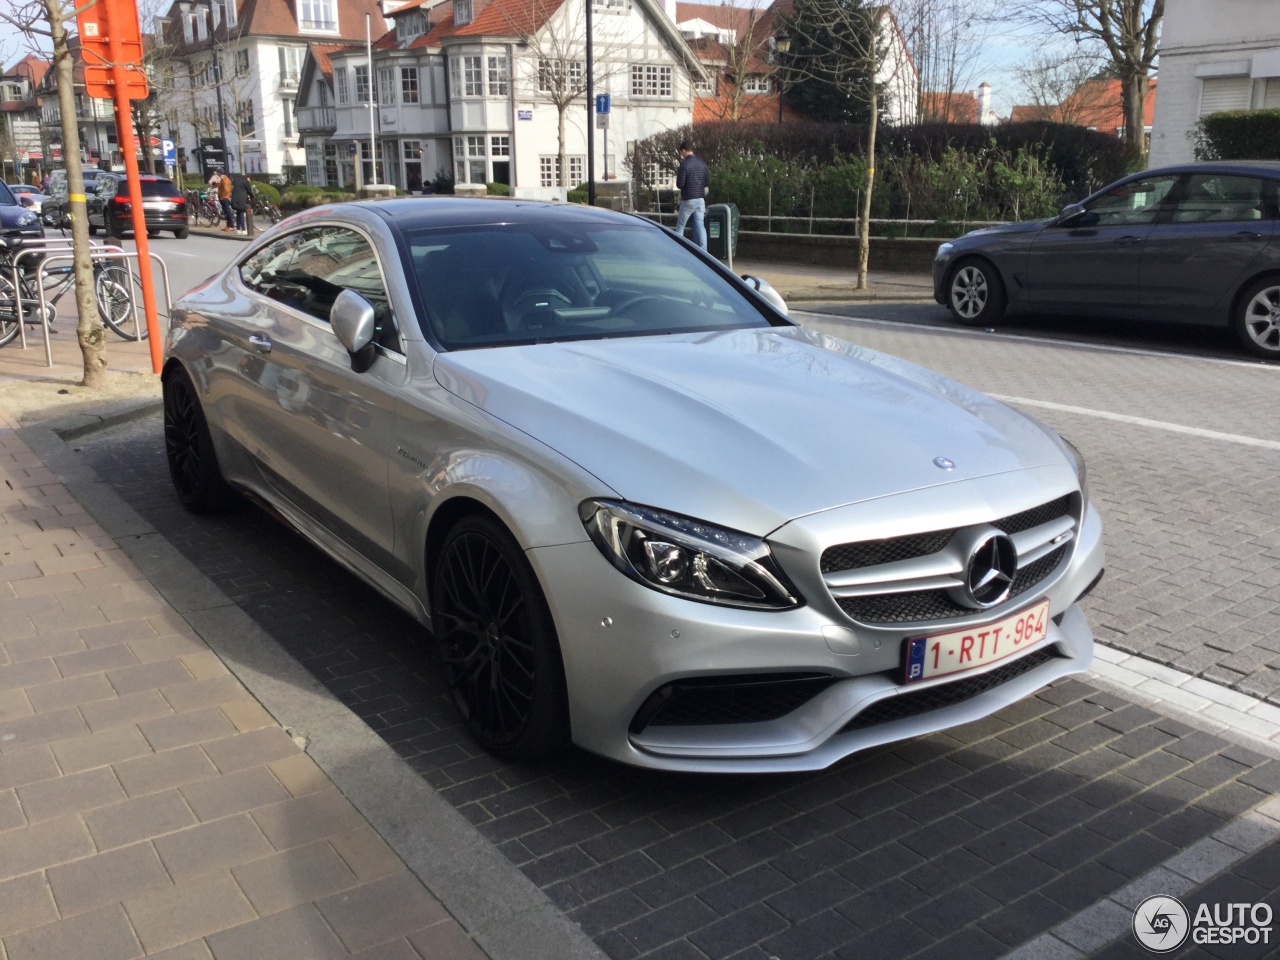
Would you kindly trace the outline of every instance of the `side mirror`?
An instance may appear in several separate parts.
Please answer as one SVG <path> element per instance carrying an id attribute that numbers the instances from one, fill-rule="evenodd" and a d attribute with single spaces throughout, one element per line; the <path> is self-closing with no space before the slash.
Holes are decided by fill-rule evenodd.
<path id="1" fill-rule="evenodd" d="M 1086 209 L 1081 203 L 1071 203 L 1062 208 L 1055 222 L 1060 225 L 1064 225 L 1082 215 Z"/>
<path id="2" fill-rule="evenodd" d="M 372 304 L 350 289 L 345 289 L 336 297 L 330 312 L 330 324 L 339 340 L 351 355 L 358 354 L 372 342 L 375 330 L 375 310 Z"/>
<path id="3" fill-rule="evenodd" d="M 742 280 L 781 313 L 785 316 L 789 316 L 789 309 L 783 297 L 764 279 L 750 275 L 742 275 Z"/>

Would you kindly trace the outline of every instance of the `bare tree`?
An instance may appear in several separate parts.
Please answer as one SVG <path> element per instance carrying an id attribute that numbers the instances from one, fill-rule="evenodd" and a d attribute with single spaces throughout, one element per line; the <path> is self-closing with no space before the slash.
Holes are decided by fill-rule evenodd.
<path id="1" fill-rule="evenodd" d="M 1120 81 L 1124 123 L 1124 139 L 1140 154 L 1146 154 L 1145 105 L 1151 72 L 1158 54 L 1158 43 L 1166 0 L 1036 0 L 1011 14 L 1019 19 L 1071 37 L 1079 42 L 1097 44 L 1105 53 L 1111 70 Z"/>
<path id="2" fill-rule="evenodd" d="M 971 89 L 975 84 L 983 45 L 991 26 L 982 14 L 988 5 L 981 0 L 901 0 L 897 12 L 901 29 L 917 70 L 917 114 L 921 120 L 932 119 L 931 115 L 941 103 L 949 109 L 953 93 Z M 941 118 L 949 122 L 956 119 L 948 116 Z"/>
<path id="3" fill-rule="evenodd" d="M 571 107 L 580 106 L 585 110 L 586 76 L 585 51 L 585 3 L 594 0 L 526 0 L 521 4 L 503 7 L 508 29 L 526 49 L 520 60 L 533 66 L 527 76 L 514 76 L 515 82 L 526 87 L 526 95 L 549 101 L 557 110 L 557 186 L 567 186 L 569 175 L 566 144 L 566 116 Z M 597 90 L 604 90 L 609 79 L 621 69 L 620 61 L 625 62 L 625 41 L 617 36 L 603 17 L 597 17 L 593 34 L 594 79 Z M 488 64 L 484 62 L 478 82 L 487 83 Z M 509 63 L 506 81 L 511 82 L 513 75 Z"/>
<path id="4" fill-rule="evenodd" d="M 870 232 L 869 225 L 875 177 L 876 139 L 880 107 L 879 85 L 893 79 L 884 75 L 886 61 L 881 32 L 882 18 L 893 14 L 888 5 L 870 6 L 862 0 L 800 0 L 787 24 L 797 40 L 784 64 L 790 75 L 814 80 L 829 87 L 841 96 L 862 99 L 868 108 L 867 131 L 865 154 L 866 172 L 859 223 L 859 259 L 857 289 L 867 289 Z"/>
<path id="5" fill-rule="evenodd" d="M 1081 50 L 1075 50 L 1059 55 L 1037 52 L 1017 67 L 1016 72 L 1022 94 L 1028 104 L 1036 109 L 1038 119 L 1083 126 L 1094 126 L 1115 104 L 1109 101 L 1108 91 L 1113 81 L 1106 74 L 1106 63 L 1100 56 Z"/>
<path id="6" fill-rule="evenodd" d="M 713 41 L 717 46 L 715 59 L 719 74 L 715 97 L 704 98 L 706 110 L 719 120 L 739 121 L 744 119 L 756 121 L 764 119 L 760 105 L 774 103 L 758 96 L 774 84 L 775 65 L 771 59 L 774 18 L 759 8 L 740 6 L 736 3 L 728 3 L 716 8 L 722 23 L 715 24 L 723 33 Z"/>
<path id="7" fill-rule="evenodd" d="M 0 23 L 23 38 L 33 51 L 43 54 L 52 45 L 52 70 L 55 76 L 63 144 L 63 154 L 67 175 L 68 205 L 73 240 L 75 300 L 78 315 L 77 336 L 83 363 L 82 386 L 93 389 L 105 387 L 107 377 L 105 335 L 94 291 L 94 280 L 90 256 L 78 125 L 76 119 L 73 58 L 69 47 L 66 23 L 96 0 L 91 0 L 78 10 L 67 0 L 15 0 L 0 9 Z"/>

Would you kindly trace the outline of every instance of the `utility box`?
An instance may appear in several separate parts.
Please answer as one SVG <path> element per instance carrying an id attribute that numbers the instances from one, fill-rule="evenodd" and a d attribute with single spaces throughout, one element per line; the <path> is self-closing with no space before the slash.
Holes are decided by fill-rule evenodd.
<path id="1" fill-rule="evenodd" d="M 707 233 L 707 250 L 714 257 L 732 264 L 736 251 L 741 218 L 739 209 L 736 204 L 723 203 L 708 206 L 705 215 L 705 225 Z"/>

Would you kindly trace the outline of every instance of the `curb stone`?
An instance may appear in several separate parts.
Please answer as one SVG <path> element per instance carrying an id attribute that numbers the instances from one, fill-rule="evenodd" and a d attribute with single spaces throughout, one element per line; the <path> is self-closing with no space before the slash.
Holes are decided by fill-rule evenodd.
<path id="1" fill-rule="evenodd" d="M 77 437 L 145 415 L 137 411 L 156 406 L 125 401 L 124 408 L 99 417 L 85 416 L 21 427 L 18 434 L 176 610 L 260 702 L 292 735 L 305 737 L 306 751 L 417 877 L 494 960 L 607 960 L 596 944 L 535 885 L 401 759 L 378 735 L 338 700 L 108 486 L 66 445 L 65 434 Z"/>

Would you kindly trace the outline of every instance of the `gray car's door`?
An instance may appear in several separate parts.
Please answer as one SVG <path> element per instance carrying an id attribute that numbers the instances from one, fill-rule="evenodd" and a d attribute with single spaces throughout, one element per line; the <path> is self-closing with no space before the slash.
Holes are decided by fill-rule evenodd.
<path id="1" fill-rule="evenodd" d="M 1253 274 L 1272 249 L 1277 212 L 1277 188 L 1280 182 L 1254 177 L 1219 174 L 1194 174 L 1185 178 L 1169 222 L 1157 224 L 1144 245 L 1141 272 L 1142 300 L 1147 312 L 1155 316 L 1202 322 L 1221 317 L 1215 310 L 1245 276 Z"/>
<path id="2" fill-rule="evenodd" d="M 1062 224 L 1050 224 L 1035 238 L 1028 259 L 1029 301 L 1040 307 L 1092 308 L 1104 312 L 1138 307 L 1141 258 L 1144 243 L 1157 221 L 1167 213 L 1166 199 L 1179 178 L 1175 174 L 1129 181 L 1091 200 L 1083 213 Z"/>
<path id="3" fill-rule="evenodd" d="M 246 380 L 241 419 L 250 419 L 256 457 L 264 478 L 283 496 L 369 559 L 388 570 L 392 563 L 393 531 L 386 472 L 397 396 L 407 370 L 377 255 L 365 235 L 347 226 L 316 225 L 296 232 L 291 257 L 268 281 L 259 281 L 270 322 L 253 346 L 260 361 Z M 328 314 L 336 295 L 349 288 L 372 302 L 379 317 L 378 335 L 368 357 L 353 359 L 329 326 Z"/>

